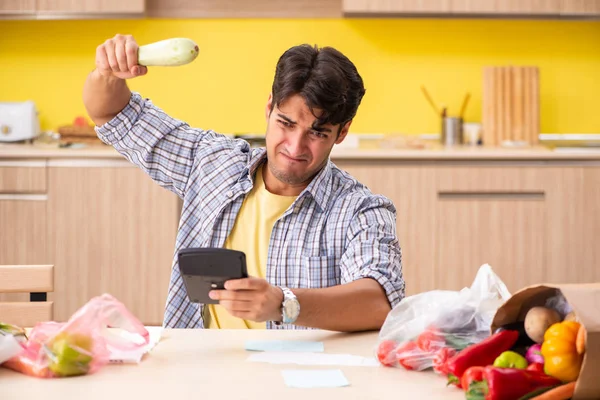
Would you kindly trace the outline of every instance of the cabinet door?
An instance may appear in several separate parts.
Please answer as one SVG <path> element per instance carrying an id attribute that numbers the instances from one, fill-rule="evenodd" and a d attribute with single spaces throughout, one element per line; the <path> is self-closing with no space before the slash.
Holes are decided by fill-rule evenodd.
<path id="1" fill-rule="evenodd" d="M 64 321 L 75 311 L 93 297 L 105 293 L 111 294 L 126 305 L 130 311 L 146 324 L 161 324 L 167 295 L 178 220 L 178 197 L 157 185 L 141 171 L 125 162 L 107 161 L 107 165 L 94 167 L 72 165 L 49 168 L 49 211 L 49 252 L 56 271 L 54 299 L 55 305 L 55 319 Z"/>
<path id="2" fill-rule="evenodd" d="M 0 193 L 46 193 L 46 165 L 45 161 L 0 161 Z"/>
<path id="3" fill-rule="evenodd" d="M 547 187 L 547 203 L 548 207 L 547 224 L 547 260 L 545 280 L 551 283 L 573 283 L 600 282 L 600 247 L 598 243 L 600 236 L 600 167 L 577 167 L 563 166 L 550 168 L 544 170 Z"/>
<path id="4" fill-rule="evenodd" d="M 47 203 L 45 194 L 0 194 L 0 265 L 17 265 L 32 264 L 37 265 L 50 264 L 46 244 L 47 233 L 46 218 L 46 209 Z M 25 294 L 1 294 L 0 301 L 29 301 L 29 296 Z"/>
<path id="5" fill-rule="evenodd" d="M 435 222 L 436 189 L 435 184 L 435 168 L 425 166 L 400 166 L 397 161 L 384 162 L 355 160 L 351 161 L 335 161 L 336 165 L 345 170 L 375 193 L 384 195 L 391 199 L 397 210 L 397 232 L 402 250 L 403 273 L 406 283 L 406 294 L 410 295 L 434 289 L 435 267 L 434 258 L 436 253 Z"/>
<path id="6" fill-rule="evenodd" d="M 175 3 L 171 0 L 147 0 L 147 15 L 152 18 L 284 18 L 340 18 L 342 11 L 341 0 L 255 0 L 251 1 L 235 0 L 179 0 Z"/>
<path id="7" fill-rule="evenodd" d="M 600 282 L 600 247 L 598 243 L 600 236 L 600 167 L 588 167 L 584 169 L 584 183 L 585 191 L 583 205 L 584 214 L 582 235 L 584 244 L 584 248 L 583 252 L 584 256 L 582 262 L 584 266 L 584 272 L 579 278 L 581 282 Z"/>
<path id="8" fill-rule="evenodd" d="M 415 14 L 430 13 L 434 14 L 449 13 L 451 9 L 451 0 L 343 0 L 343 9 L 345 13 L 354 13 L 373 14 L 398 13 Z"/>
<path id="9" fill-rule="evenodd" d="M 560 0 L 469 0 L 452 0 L 451 8 L 453 13 L 479 14 L 520 14 L 543 15 L 559 15 L 561 7 Z"/>
<path id="10" fill-rule="evenodd" d="M 145 0 L 129 0 L 125 1 L 121 0 L 37 0 L 37 12 L 42 14 L 45 13 L 63 13 L 67 14 L 71 13 L 96 14 L 133 13 L 143 13 L 145 9 Z"/>
<path id="11" fill-rule="evenodd" d="M 561 14 L 564 15 L 592 16 L 600 16 L 600 0 L 561 0 Z"/>
<path id="12" fill-rule="evenodd" d="M 439 168 L 437 209 L 436 288 L 458 290 L 471 284 L 480 266 L 487 262 L 512 291 L 529 284 L 545 281 L 545 255 L 546 209 L 544 183 L 538 169 L 526 167 L 487 167 L 483 166 L 457 167 L 448 166 Z"/>
<path id="13" fill-rule="evenodd" d="M 0 3 L 0 15 L 7 14 L 15 14 L 19 15 L 26 14 L 33 14 L 35 11 L 35 0 L 2 0 Z"/>
<path id="14" fill-rule="evenodd" d="M 545 281 L 545 246 L 544 233 L 546 229 L 545 220 L 546 211 L 543 197 L 535 198 L 514 194 L 510 196 L 481 194 L 476 196 L 471 195 L 440 197 L 438 204 L 438 242 L 436 287 L 444 289 L 459 290 L 466 286 L 470 286 L 480 266 L 488 263 L 504 282 L 510 291 L 514 291 L 524 286 Z"/>

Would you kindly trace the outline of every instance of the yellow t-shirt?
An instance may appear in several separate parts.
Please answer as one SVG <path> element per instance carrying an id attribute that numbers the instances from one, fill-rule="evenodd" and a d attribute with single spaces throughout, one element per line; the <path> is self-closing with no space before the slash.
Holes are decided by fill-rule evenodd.
<path id="1" fill-rule="evenodd" d="M 270 193 L 266 188 L 264 182 L 262 168 L 257 171 L 253 188 L 248 194 L 244 201 L 236 219 L 236 223 L 224 245 L 225 248 L 241 251 L 245 253 L 248 272 L 249 276 L 261 278 L 265 278 L 269 244 L 273 226 L 277 220 L 291 205 L 297 196 L 281 196 Z M 223 306 L 210 304 L 207 308 L 209 312 L 209 329 L 264 329 L 267 324 L 250 321 L 231 316 Z"/>

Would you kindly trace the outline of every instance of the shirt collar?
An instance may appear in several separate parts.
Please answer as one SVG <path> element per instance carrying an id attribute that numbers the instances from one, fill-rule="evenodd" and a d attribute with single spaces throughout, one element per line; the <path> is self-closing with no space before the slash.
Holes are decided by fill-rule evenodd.
<path id="1" fill-rule="evenodd" d="M 332 194 L 331 186 L 332 172 L 331 160 L 328 160 L 324 167 L 321 169 L 301 194 L 300 194 L 299 198 L 307 194 L 310 194 L 319 207 L 322 213 L 326 210 Z"/>
<path id="2" fill-rule="evenodd" d="M 312 197 L 319 207 L 321 211 L 325 211 L 327 207 L 332 194 L 331 186 L 332 172 L 332 162 L 328 159 L 326 164 L 315 176 L 309 184 L 299 195 L 296 201 L 308 195 Z M 251 180 L 259 166 L 261 166 L 267 158 L 266 148 L 259 148 L 254 151 L 248 159 L 248 162 L 241 176 L 246 176 Z"/>
<path id="3" fill-rule="evenodd" d="M 251 152 L 246 166 L 243 172 L 242 176 L 248 176 L 251 180 L 259 166 L 261 166 L 267 157 L 267 153 L 266 148 L 258 148 L 253 152 Z"/>

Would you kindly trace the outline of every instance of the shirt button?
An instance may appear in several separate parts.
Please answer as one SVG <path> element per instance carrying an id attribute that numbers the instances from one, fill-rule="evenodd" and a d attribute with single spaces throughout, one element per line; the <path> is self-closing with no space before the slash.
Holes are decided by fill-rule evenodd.
<path id="1" fill-rule="evenodd" d="M 233 195 L 233 191 L 230 190 L 226 192 L 226 196 L 229 198 L 231 198 Z"/>

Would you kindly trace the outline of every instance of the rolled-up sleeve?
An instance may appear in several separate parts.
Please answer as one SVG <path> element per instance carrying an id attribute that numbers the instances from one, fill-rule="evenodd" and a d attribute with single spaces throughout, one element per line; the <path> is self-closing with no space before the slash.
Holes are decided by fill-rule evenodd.
<path id="1" fill-rule="evenodd" d="M 113 147 L 128 160 L 139 167 L 161 186 L 175 193 L 180 197 L 184 197 L 189 175 L 200 145 L 214 139 L 225 138 L 215 132 L 192 128 L 184 122 L 171 117 L 147 99 L 142 98 L 139 93 L 133 92 L 128 103 L 123 110 L 112 119 L 101 126 L 95 128 L 97 134 L 101 141 Z"/>
<path id="2" fill-rule="evenodd" d="M 341 260 L 341 270 L 342 284 L 365 278 L 371 278 L 375 280 L 381 285 L 385 292 L 392 308 L 405 297 L 405 283 L 402 270 L 402 256 L 400 244 L 396 234 L 396 210 L 390 200 L 381 195 L 373 195 L 364 200 L 353 216 L 347 235 L 347 245 Z"/>

